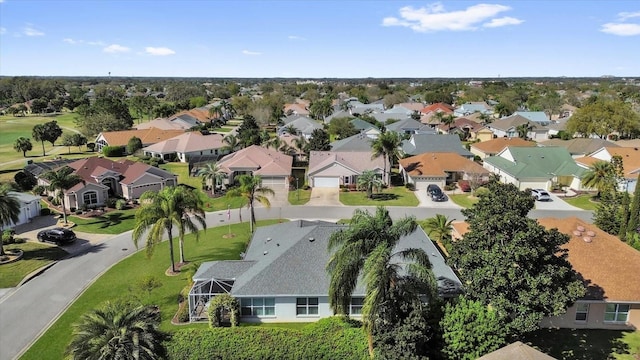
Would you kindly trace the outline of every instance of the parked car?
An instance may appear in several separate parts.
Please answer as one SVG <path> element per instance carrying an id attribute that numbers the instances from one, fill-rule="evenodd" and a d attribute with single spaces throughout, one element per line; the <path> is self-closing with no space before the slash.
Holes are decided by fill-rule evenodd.
<path id="1" fill-rule="evenodd" d="M 41 242 L 50 242 L 55 243 L 59 245 L 67 244 L 73 242 L 77 239 L 76 234 L 72 231 L 68 229 L 60 228 L 54 228 L 41 231 L 37 234 L 37 239 Z"/>
<path id="2" fill-rule="evenodd" d="M 546 190 L 540 189 L 532 189 L 531 191 L 531 195 L 538 201 L 551 201 L 551 199 L 550 195 Z"/>
<path id="3" fill-rule="evenodd" d="M 446 196 L 439 186 L 434 184 L 430 184 L 427 188 L 427 192 L 430 196 L 432 201 L 440 202 L 448 200 Z"/>

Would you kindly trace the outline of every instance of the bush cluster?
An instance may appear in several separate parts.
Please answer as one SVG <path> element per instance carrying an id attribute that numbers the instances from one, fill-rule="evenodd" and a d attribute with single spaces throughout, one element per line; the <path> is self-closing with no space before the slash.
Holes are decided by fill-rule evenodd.
<path id="1" fill-rule="evenodd" d="M 338 317 L 324 318 L 300 330 L 281 328 L 250 327 L 194 329 L 179 330 L 175 333 L 170 341 L 166 344 L 170 359 L 177 360 L 206 359 L 354 359 L 368 359 L 367 342 L 365 335 L 359 323 L 350 322 Z"/>
<path id="2" fill-rule="evenodd" d="M 106 146 L 102 148 L 102 153 L 107 157 L 120 157 L 124 156 L 126 150 L 124 146 Z"/>
<path id="3" fill-rule="evenodd" d="M 410 191 L 415 191 L 416 188 L 414 183 L 408 182 L 405 185 L 406 189 L 408 189 Z"/>
<path id="4" fill-rule="evenodd" d="M 40 216 L 47 216 L 51 214 L 51 210 L 48 208 L 41 208 L 40 212 Z"/>

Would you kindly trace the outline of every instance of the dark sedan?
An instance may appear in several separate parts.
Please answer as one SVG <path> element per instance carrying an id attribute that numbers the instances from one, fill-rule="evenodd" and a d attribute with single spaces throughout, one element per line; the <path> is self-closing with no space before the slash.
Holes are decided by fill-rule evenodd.
<path id="1" fill-rule="evenodd" d="M 43 242 L 50 242 L 55 243 L 59 245 L 67 244 L 75 241 L 77 237 L 73 231 L 67 229 L 61 228 L 54 228 L 41 231 L 37 234 L 38 241 Z"/>

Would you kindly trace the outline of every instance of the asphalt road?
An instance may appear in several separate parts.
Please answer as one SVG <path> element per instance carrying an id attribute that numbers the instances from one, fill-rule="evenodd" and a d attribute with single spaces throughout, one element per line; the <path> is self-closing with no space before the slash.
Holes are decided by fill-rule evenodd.
<path id="1" fill-rule="evenodd" d="M 116 263 L 135 252 L 130 231 L 90 247 L 85 251 L 61 260 L 45 272 L 20 287 L 10 291 L 0 299 L 0 360 L 16 359 L 35 341 L 94 280 Z M 337 207 L 290 206 L 279 208 L 256 208 L 256 216 L 258 220 L 271 218 L 336 220 L 350 218 L 355 208 L 343 206 Z M 458 209 L 436 209 L 409 207 L 387 207 L 393 219 L 413 214 L 419 219 L 435 216 L 436 212 L 460 221 L 464 218 Z M 579 211 L 534 210 L 530 213 L 533 218 L 548 217 L 564 218 L 575 216 L 591 222 L 591 212 Z M 207 226 L 212 227 L 239 222 L 239 211 L 235 208 L 231 213 L 231 218 L 227 220 L 227 211 L 207 213 Z M 241 211 L 244 222 L 249 220 L 249 212 L 244 207 Z M 360 207 L 372 211 L 374 207 Z"/>

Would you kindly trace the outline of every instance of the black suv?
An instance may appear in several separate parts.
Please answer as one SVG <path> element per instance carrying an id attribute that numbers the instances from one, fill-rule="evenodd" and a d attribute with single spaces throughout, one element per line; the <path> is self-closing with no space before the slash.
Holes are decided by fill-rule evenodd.
<path id="1" fill-rule="evenodd" d="M 37 234 L 37 237 L 40 242 L 51 242 L 55 243 L 59 245 L 70 243 L 76 240 L 76 234 L 72 231 L 67 229 L 61 228 L 54 228 L 41 231 Z"/>
<path id="2" fill-rule="evenodd" d="M 430 184 L 427 188 L 427 192 L 430 196 L 433 202 L 434 201 L 439 201 L 437 202 L 445 201 L 447 200 L 446 196 L 439 186 L 434 184 Z"/>

